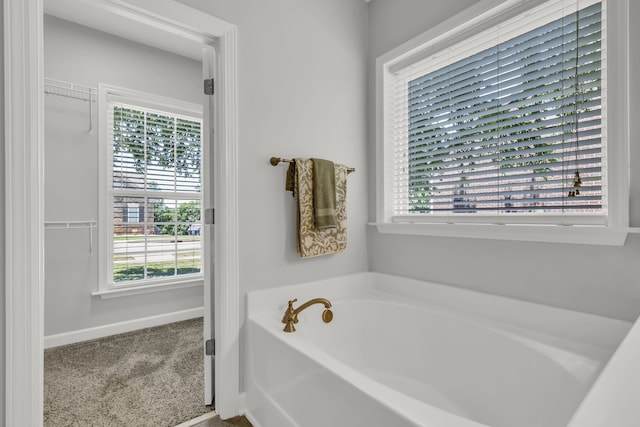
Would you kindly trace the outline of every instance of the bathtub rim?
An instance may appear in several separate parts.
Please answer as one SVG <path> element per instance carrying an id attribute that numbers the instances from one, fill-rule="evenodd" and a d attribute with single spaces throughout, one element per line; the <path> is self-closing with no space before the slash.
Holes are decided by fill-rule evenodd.
<path id="1" fill-rule="evenodd" d="M 594 384 L 599 381 L 625 338 L 633 326 L 633 323 L 598 315 L 490 294 L 464 288 L 378 272 L 359 272 L 327 279 L 250 292 L 247 294 L 246 320 L 254 322 L 260 327 L 260 317 L 268 314 L 279 316 L 284 312 L 288 299 L 297 298 L 301 303 L 308 299 L 319 297 L 325 297 L 327 292 L 331 292 L 332 298 L 349 299 L 365 292 L 373 290 L 391 295 L 397 295 L 399 289 L 403 291 L 405 297 L 435 298 L 435 304 L 448 310 L 468 312 L 484 320 L 490 319 L 494 322 L 504 322 L 512 325 L 515 316 L 517 326 L 535 330 L 542 327 L 543 332 L 551 332 L 556 336 L 568 336 L 574 339 L 578 338 L 599 347 L 609 349 L 611 357 L 603 362 L 603 368 L 596 377 Z M 486 427 L 484 425 L 424 403 L 428 407 L 454 419 L 458 418 L 466 423 L 453 425 Z M 579 405 L 574 411 L 574 416 L 584 403 L 586 398 L 596 385 L 592 385 Z M 250 362 L 250 343 L 247 341 L 247 369 Z M 558 324 L 563 325 L 565 321 L 569 325 L 559 329 Z M 284 341 L 283 337 L 273 333 L 276 337 Z M 330 362 L 329 370 L 335 371 Z M 484 304 L 476 304 L 480 300 Z"/>
<path id="2" fill-rule="evenodd" d="M 331 293 L 334 299 L 352 298 L 372 290 L 386 294 L 392 297 L 397 296 L 412 299 L 428 300 L 429 305 L 438 306 L 445 310 L 455 312 L 464 317 L 490 321 L 586 343 L 596 347 L 615 350 L 633 326 L 632 322 L 579 311 L 482 292 L 472 289 L 396 275 L 367 271 L 297 284 L 248 292 L 246 299 L 246 318 L 253 317 L 261 313 L 273 311 L 275 306 L 278 313 L 284 313 L 289 299 L 297 298 L 299 304 L 311 298 L 326 297 L 325 293 Z M 318 292 L 317 288 L 326 290 Z"/>

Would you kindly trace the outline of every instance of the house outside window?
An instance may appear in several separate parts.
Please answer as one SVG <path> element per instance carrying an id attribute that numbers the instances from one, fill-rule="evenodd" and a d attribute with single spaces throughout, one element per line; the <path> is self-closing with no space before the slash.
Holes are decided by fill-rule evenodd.
<path id="1" fill-rule="evenodd" d="M 201 106 L 131 90 L 100 85 L 102 125 L 100 222 L 104 228 L 101 235 L 100 292 L 106 292 L 117 289 L 199 282 L 203 280 L 202 261 L 202 238 L 199 231 L 202 225 L 202 117 Z"/>
<path id="2" fill-rule="evenodd" d="M 449 23 L 450 31 L 437 29 L 425 36 L 423 46 L 403 46 L 378 59 L 378 121 L 378 230 L 401 230 L 392 224 L 411 224 L 413 231 L 420 228 L 414 224 L 429 224 L 427 234 L 475 237 L 461 232 L 460 224 L 477 225 L 465 229 L 480 237 L 490 237 L 489 226 L 480 234 L 478 225 L 509 225 L 626 227 L 624 189 L 628 187 L 628 179 L 615 162 L 625 163 L 629 135 L 611 138 L 612 130 L 607 121 L 611 116 L 610 78 L 627 70 L 607 62 L 620 46 L 611 47 L 607 27 L 616 17 L 608 17 L 607 1 L 591 0 L 551 0 L 528 7 L 521 2 L 511 1 L 458 24 Z M 405 227 L 401 234 L 414 234 Z M 454 225 L 446 230 L 438 225 Z"/>

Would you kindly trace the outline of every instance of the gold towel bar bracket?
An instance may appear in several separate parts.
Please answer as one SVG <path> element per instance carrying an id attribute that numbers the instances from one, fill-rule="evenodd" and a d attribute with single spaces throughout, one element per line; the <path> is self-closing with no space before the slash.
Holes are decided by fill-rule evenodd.
<path id="1" fill-rule="evenodd" d="M 284 162 L 289 163 L 293 163 L 293 160 L 289 159 L 286 159 L 278 157 L 271 157 L 270 159 L 270 163 L 272 166 L 276 166 L 280 163 Z M 355 172 L 355 168 L 347 168 L 347 172 L 350 173 Z"/>
<path id="2" fill-rule="evenodd" d="M 272 166 L 276 166 L 280 163 L 283 162 L 292 163 L 293 161 L 294 160 L 285 159 L 277 157 L 271 157 L 270 159 L 270 163 Z"/>

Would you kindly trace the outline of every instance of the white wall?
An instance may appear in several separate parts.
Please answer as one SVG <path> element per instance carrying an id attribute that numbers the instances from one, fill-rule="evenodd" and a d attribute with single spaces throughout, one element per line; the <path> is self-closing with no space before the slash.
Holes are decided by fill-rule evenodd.
<path id="1" fill-rule="evenodd" d="M 200 63 L 52 17 L 45 15 L 44 42 L 44 72 L 47 77 L 92 87 L 105 83 L 201 103 L 202 76 Z M 203 306 L 203 289 L 199 287 L 105 300 L 90 295 L 98 286 L 98 264 L 97 233 L 94 229 L 94 252 L 89 253 L 89 231 L 85 229 L 70 230 L 45 230 L 45 336 L 57 334 L 199 307 Z M 94 131 L 89 134 L 88 103 L 52 95 L 45 95 L 45 221 L 98 219 L 98 148 L 97 115 L 94 108 Z"/>
<path id="2" fill-rule="evenodd" d="M 242 0 L 179 0 L 183 3 L 236 25 L 238 29 L 239 140 L 238 144 L 239 172 L 240 285 L 242 293 L 253 290 L 285 285 L 367 270 L 365 237 L 367 216 L 366 105 L 365 97 L 367 4 L 362 0 Z M 286 166 L 273 167 L 268 163 L 271 156 L 286 157 L 316 157 L 327 158 L 357 169 L 348 178 L 348 245 L 345 253 L 300 260 L 295 252 L 295 205 L 291 194 L 284 190 Z"/>
<path id="3" fill-rule="evenodd" d="M 427 279 L 632 320 L 640 312 L 639 265 L 640 240 L 632 236 L 623 248 L 596 247 L 381 235 L 364 227 L 368 218 L 374 219 L 373 64 L 376 57 L 470 5 L 474 0 L 371 0 L 367 38 L 367 4 L 361 0 L 325 0 L 319 1 L 263 0 L 179 0 L 239 26 L 239 74 L 240 259 L 242 292 L 350 273 L 369 269 Z M 295 256 L 294 207 L 291 196 L 283 191 L 285 166 L 273 168 L 267 164 L 270 156 L 325 156 L 358 168 L 349 178 L 349 247 L 344 254 L 302 261 Z M 171 299 L 184 308 L 195 306 L 200 292 L 170 293 L 105 301 L 89 297 L 86 290 L 95 287 L 95 281 L 85 282 L 95 271 L 95 260 L 87 259 L 86 246 L 75 254 L 82 259 L 83 271 L 69 275 L 56 272 L 68 297 L 53 301 L 47 280 L 47 307 L 47 323 L 47 334 L 121 320 L 141 314 L 167 309 Z M 111 37 L 101 37 L 83 28 L 81 38 L 47 17 L 45 48 L 46 75 L 93 86 L 103 80 L 102 73 L 121 71 L 124 79 L 127 69 L 101 66 L 105 44 L 124 46 L 134 51 L 134 44 Z M 640 203 L 637 166 L 640 162 L 637 140 L 640 124 L 636 119 L 633 123 L 631 156 L 633 183 L 631 205 L 632 225 L 640 226 Z M 51 231 L 47 231 L 47 271 L 62 269 L 54 265 L 51 249 L 55 248 L 56 263 L 69 262 L 63 252 L 71 252 L 67 243 L 53 244 Z M 80 108 L 77 114 L 76 138 L 67 142 L 92 159 L 95 141 L 81 141 L 85 114 Z M 0 393 L 4 393 L 4 285 L 0 297 Z M 640 68 L 639 40 L 640 28 L 631 25 L 631 75 L 637 75 Z M 95 192 L 81 186 L 74 189 L 88 208 L 96 205 Z M 4 242 L 4 176 L 0 173 L 0 241 Z M 632 118 L 640 111 L 637 82 L 632 81 Z M 154 91 L 155 71 L 140 89 Z M 4 243 L 0 247 L 0 277 L 4 280 Z M 640 18 L 640 5 L 631 1 L 631 17 Z M 94 73 L 84 74 L 82 68 L 95 63 Z M 89 46 L 89 40 L 105 42 L 99 49 Z M 0 394 L 0 419 L 4 419 L 4 398 Z M 489 270 L 484 266 L 500 262 L 503 267 Z M 84 237 L 76 236 L 79 246 L 88 244 Z M 57 48 L 51 45 L 54 38 L 60 42 Z M 0 165 L 5 153 L 0 149 Z M 145 54 L 143 63 L 152 60 Z M 48 99 L 47 116 L 51 117 Z"/>
<path id="4" fill-rule="evenodd" d="M 0 100 L 0 132 L 3 142 L 0 149 L 0 163 L 3 171 L 0 175 L 0 423 L 4 422 L 5 416 L 5 288 L 5 248 L 6 244 L 5 235 L 5 181 L 4 166 L 5 162 L 4 141 L 4 52 L 2 49 L 2 58 L 0 70 Z M 0 9 L 0 46 L 4 46 L 4 3 Z"/>
<path id="5" fill-rule="evenodd" d="M 246 293 L 253 290 L 287 285 L 368 270 L 366 239 L 367 205 L 366 85 L 367 29 L 367 4 L 362 0 L 179 0 L 180 2 L 236 25 L 238 29 L 238 85 L 239 249 L 240 320 L 244 322 Z M 271 156 L 288 158 L 297 157 L 317 157 L 330 159 L 357 169 L 348 177 L 347 202 L 347 249 L 343 253 L 302 260 L 296 255 L 295 220 L 295 204 L 291 194 L 284 190 L 286 165 L 272 166 L 268 163 Z M 244 337 L 241 331 L 240 344 L 240 366 L 244 366 Z"/>
<path id="6" fill-rule="evenodd" d="M 633 321 L 640 313 L 640 236 L 630 236 L 624 247 L 615 247 L 515 242 L 470 239 L 383 235 L 371 228 L 368 234 L 370 265 L 374 271 L 404 275 L 507 296 Z M 370 3 L 369 28 L 370 38 L 369 87 L 372 94 L 375 73 L 374 62 L 377 57 L 474 3 L 472 0 L 449 2 L 434 0 L 374 0 Z M 632 226 L 640 226 L 640 176 L 637 170 L 640 163 L 640 149 L 637 145 L 640 125 L 634 118 L 640 113 L 640 82 L 631 78 L 631 161 L 632 167 L 631 210 Z M 631 77 L 640 73 L 639 29 L 631 25 Z M 369 181 L 369 216 L 373 222 L 375 216 L 375 189 L 372 172 Z M 369 99 L 370 154 L 375 150 L 373 125 L 374 98 Z M 640 17 L 640 3 L 631 1 L 631 24 Z M 369 158 L 370 170 L 375 167 L 372 153 Z"/>

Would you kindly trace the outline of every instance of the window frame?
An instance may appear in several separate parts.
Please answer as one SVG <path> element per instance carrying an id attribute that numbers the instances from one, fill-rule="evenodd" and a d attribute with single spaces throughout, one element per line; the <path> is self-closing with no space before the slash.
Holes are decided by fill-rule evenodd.
<path id="1" fill-rule="evenodd" d="M 204 282 L 204 272 L 167 278 L 155 278 L 119 283 L 113 281 L 113 232 L 114 228 L 113 211 L 112 180 L 113 172 L 113 146 L 109 121 L 110 113 L 114 103 L 122 104 L 136 108 L 161 112 L 183 118 L 200 121 L 202 127 L 203 115 L 203 105 L 145 92 L 102 83 L 98 85 L 99 125 L 99 178 L 98 203 L 99 211 L 98 220 L 100 225 L 99 230 L 99 269 L 98 291 L 92 294 L 107 298 L 196 286 L 202 286 Z M 193 194 L 195 199 L 200 199 L 202 207 L 204 193 L 201 185 L 201 192 Z M 201 216 L 202 222 L 205 217 Z"/>
<path id="2" fill-rule="evenodd" d="M 616 245 L 624 245 L 629 225 L 629 127 L 628 0 L 616 1 L 603 0 L 603 28 L 608 42 L 606 55 L 602 61 L 607 95 L 602 105 L 608 120 L 603 125 L 603 136 L 609 141 L 621 141 L 605 145 L 603 154 L 609 164 L 606 180 L 608 203 L 608 212 L 602 225 L 581 224 L 579 220 L 575 225 L 557 225 L 553 219 L 560 217 L 554 215 L 515 217 L 495 215 L 465 215 L 464 221 L 454 215 L 439 216 L 437 221 L 428 216 L 394 217 L 392 200 L 393 150 L 393 101 L 394 85 L 393 70 L 420 60 L 430 54 L 444 49 L 542 4 L 548 0 L 523 1 L 519 0 L 484 0 L 377 58 L 376 68 L 376 222 L 377 232 L 399 234 L 567 243 Z"/>

